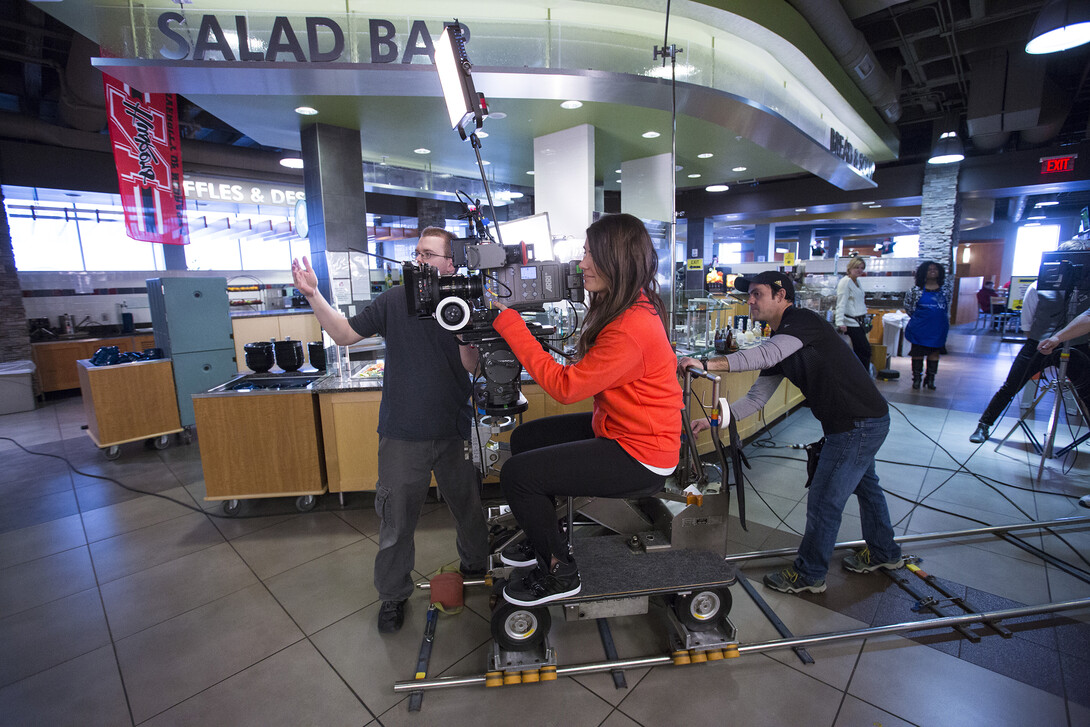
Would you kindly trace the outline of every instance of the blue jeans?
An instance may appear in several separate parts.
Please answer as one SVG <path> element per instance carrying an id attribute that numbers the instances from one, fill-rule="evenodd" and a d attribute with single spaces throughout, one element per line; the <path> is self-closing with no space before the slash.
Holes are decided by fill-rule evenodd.
<path id="1" fill-rule="evenodd" d="M 900 559 L 901 547 L 896 543 L 884 494 L 875 470 L 875 457 L 889 432 L 890 420 L 887 415 L 881 418 L 858 419 L 850 431 L 827 435 L 809 491 L 805 532 L 794 563 L 795 568 L 808 583 L 825 579 L 846 503 L 853 491 L 858 498 L 863 538 L 870 549 L 872 562 L 882 563 Z"/>

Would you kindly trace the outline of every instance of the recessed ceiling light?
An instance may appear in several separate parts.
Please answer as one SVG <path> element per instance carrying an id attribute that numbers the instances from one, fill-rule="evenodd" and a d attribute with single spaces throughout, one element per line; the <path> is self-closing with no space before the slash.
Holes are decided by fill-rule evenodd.
<path id="1" fill-rule="evenodd" d="M 575 100 L 568 100 L 561 103 L 561 107 L 564 109 L 573 110 L 582 107 L 582 102 Z"/>
<path id="2" fill-rule="evenodd" d="M 724 192 L 728 190 L 729 186 L 725 184 L 717 184 L 711 185 L 705 188 L 707 192 Z"/>
<path id="3" fill-rule="evenodd" d="M 795 208 L 795 212 L 798 213 L 806 212 L 807 210 L 807 208 Z"/>
<path id="4" fill-rule="evenodd" d="M 535 175 L 535 171 L 534 170 L 530 170 L 525 173 L 528 175 L 534 176 Z"/>
<path id="5" fill-rule="evenodd" d="M 702 159 L 711 158 L 715 155 L 712 153 L 701 153 L 697 155 L 697 157 Z"/>
<path id="6" fill-rule="evenodd" d="M 614 181 L 619 184 L 623 182 L 622 181 L 621 179 L 618 179 Z"/>
<path id="7" fill-rule="evenodd" d="M 488 133 L 482 130 L 476 132 L 478 138 L 486 138 L 490 135 Z"/>
<path id="8" fill-rule="evenodd" d="M 873 201 L 863 201 L 865 202 L 861 202 L 861 204 L 867 206 L 875 204 L 875 202 Z"/>
<path id="9" fill-rule="evenodd" d="M 658 138 L 661 134 L 656 131 L 647 131 L 642 134 L 643 138 L 651 139 Z"/>
<path id="10" fill-rule="evenodd" d="M 614 170 L 616 174 L 621 174 L 622 172 L 622 170 L 621 169 L 617 169 L 615 170 Z"/>
<path id="11" fill-rule="evenodd" d="M 868 206 L 872 209 L 875 209 L 880 208 L 883 206 L 879 203 L 875 203 Z"/>
<path id="12" fill-rule="evenodd" d="M 1041 220 L 1046 219 L 1048 218 L 1044 215 L 1035 215 L 1027 217 L 1028 220 Z"/>
<path id="13" fill-rule="evenodd" d="M 319 113 L 317 109 L 307 106 L 301 106 L 294 109 L 296 113 L 301 115 L 308 116 L 316 115 Z"/>
<path id="14" fill-rule="evenodd" d="M 507 114 L 503 112 L 497 111 L 491 111 L 484 117 L 490 119 L 497 120 L 501 120 L 507 118 Z"/>
<path id="15" fill-rule="evenodd" d="M 280 162 L 281 166 L 292 169 L 302 169 L 304 165 L 303 159 L 296 157 L 287 157 L 281 159 Z"/>
<path id="16" fill-rule="evenodd" d="M 431 153 L 431 150 L 426 148 L 421 147 L 419 148 L 414 149 L 414 153 L 423 155 Z"/>
<path id="17" fill-rule="evenodd" d="M 743 166 L 740 166 L 732 168 L 732 171 L 737 173 L 747 171 L 747 167 Z"/>
<path id="18" fill-rule="evenodd" d="M 1058 205 L 1060 203 L 1057 201 L 1043 201 L 1035 204 L 1035 207 L 1042 207 Z"/>
<path id="19" fill-rule="evenodd" d="M 702 174 L 696 173 L 692 173 L 686 176 L 689 178 L 693 179 L 700 178 Z"/>
<path id="20" fill-rule="evenodd" d="M 487 160 L 483 160 L 482 163 L 482 165 L 486 166 L 491 164 L 491 162 Z"/>
<path id="21" fill-rule="evenodd" d="M 1041 226 L 1041 223 L 1037 222 L 1029 222 L 1024 225 L 1024 227 L 1037 226 Z"/>

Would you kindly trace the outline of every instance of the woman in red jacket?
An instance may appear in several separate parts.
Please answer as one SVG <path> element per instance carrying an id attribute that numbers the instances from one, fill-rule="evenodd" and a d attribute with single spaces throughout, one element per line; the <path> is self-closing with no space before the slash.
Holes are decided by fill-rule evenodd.
<path id="1" fill-rule="evenodd" d="M 579 593 L 579 572 L 558 530 L 553 497 L 563 496 L 639 497 L 658 492 L 679 461 L 682 395 L 676 375 L 677 361 L 664 326 L 665 310 L 655 278 L 659 260 L 643 223 L 629 214 L 606 216 L 588 227 L 582 267 L 589 306 L 572 365 L 558 365 L 531 334 L 516 310 L 503 310 L 493 324 L 536 383 L 560 403 L 573 403 L 594 396 L 593 412 L 541 418 L 518 427 L 511 436 L 512 456 L 501 469 L 501 484 L 510 506 L 528 540 L 502 551 L 502 562 L 530 570 L 516 571 L 503 591 L 506 601 L 531 607 Z"/>

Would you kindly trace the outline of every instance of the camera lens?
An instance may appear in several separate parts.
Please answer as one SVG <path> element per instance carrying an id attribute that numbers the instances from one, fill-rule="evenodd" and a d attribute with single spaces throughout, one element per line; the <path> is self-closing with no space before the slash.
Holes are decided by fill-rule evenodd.
<path id="1" fill-rule="evenodd" d="M 483 291 L 481 280 L 477 275 L 472 276 L 454 275 L 452 276 L 440 276 L 438 283 L 438 288 L 441 297 L 454 296 L 465 299 L 479 298 Z"/>

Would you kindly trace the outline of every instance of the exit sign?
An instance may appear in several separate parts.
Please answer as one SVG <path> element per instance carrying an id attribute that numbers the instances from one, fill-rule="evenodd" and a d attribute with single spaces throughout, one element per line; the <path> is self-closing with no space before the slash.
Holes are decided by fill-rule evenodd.
<path id="1" fill-rule="evenodd" d="M 1066 173 L 1074 171 L 1074 162 L 1077 157 L 1077 154 L 1069 155 L 1040 158 L 1041 170 L 1041 174 Z"/>

